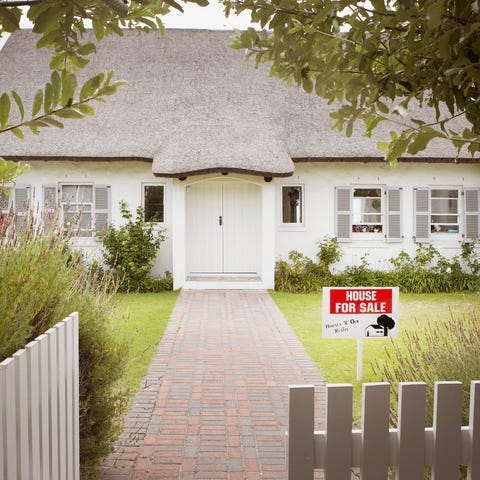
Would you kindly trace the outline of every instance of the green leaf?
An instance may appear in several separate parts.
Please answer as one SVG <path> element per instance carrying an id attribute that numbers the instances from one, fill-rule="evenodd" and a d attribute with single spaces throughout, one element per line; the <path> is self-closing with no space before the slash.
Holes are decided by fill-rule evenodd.
<path id="1" fill-rule="evenodd" d="M 14 129 L 10 130 L 12 134 L 13 134 L 17 137 L 23 140 L 24 139 L 24 135 L 23 131 L 19 128 L 12 128 Z"/>
<path id="2" fill-rule="evenodd" d="M 79 110 L 82 114 L 86 115 L 90 115 L 90 116 L 94 115 L 94 109 L 92 106 L 85 103 L 83 103 L 75 106 L 75 108 Z"/>
<path id="3" fill-rule="evenodd" d="M 57 120 L 50 115 L 48 116 L 43 118 L 42 120 L 46 123 L 57 128 L 64 128 L 64 124 L 61 122 Z"/>
<path id="4" fill-rule="evenodd" d="M 50 84 L 51 82 L 52 90 L 52 106 L 55 107 L 57 106 L 60 98 L 61 88 L 61 81 L 60 76 L 58 72 L 54 70 L 51 75 Z"/>
<path id="5" fill-rule="evenodd" d="M 53 113 L 60 118 L 75 119 L 80 119 L 85 117 L 81 114 L 81 113 L 76 110 L 72 108 L 64 108 Z"/>
<path id="6" fill-rule="evenodd" d="M 20 28 L 21 10 L 15 7 L 15 8 L 11 7 L 7 8 L 4 6 L 0 6 L 0 24 L 3 31 L 12 33 Z"/>
<path id="7" fill-rule="evenodd" d="M 43 33 L 48 31 L 53 26 L 57 26 L 56 30 L 59 30 L 61 26 L 60 27 L 59 19 L 61 18 L 65 11 L 63 4 L 53 4 L 53 5 L 38 15 L 38 16 L 34 22 L 33 32 L 38 33 Z"/>
<path id="8" fill-rule="evenodd" d="M 8 94 L 4 93 L 0 96 L 0 124 L 3 128 L 7 123 L 9 118 L 11 106 L 11 102 Z"/>
<path id="9" fill-rule="evenodd" d="M 84 56 L 96 53 L 97 49 L 96 50 L 96 45 L 91 42 L 81 46 L 77 49 L 77 53 L 80 55 Z"/>
<path id="10" fill-rule="evenodd" d="M 16 91 L 13 90 L 11 93 L 12 93 L 12 97 L 13 97 L 17 105 L 20 114 L 20 118 L 23 122 L 25 112 L 24 109 L 23 102 L 21 98 Z"/>
<path id="11" fill-rule="evenodd" d="M 419 133 L 412 135 L 411 143 L 408 147 L 408 153 L 415 155 L 419 152 L 425 150 L 429 142 L 434 138 L 444 138 L 445 135 L 431 128 L 423 130 Z"/>
<path id="12" fill-rule="evenodd" d="M 47 83 L 45 87 L 44 102 L 44 112 L 47 113 L 49 112 L 52 106 L 53 89 L 51 84 Z"/>
<path id="13" fill-rule="evenodd" d="M 67 72 L 63 70 L 61 77 L 62 88 L 61 95 L 61 105 L 66 106 L 72 103 L 77 85 L 77 79 L 75 75 Z"/>
<path id="14" fill-rule="evenodd" d="M 184 11 L 181 5 L 179 4 L 174 0 L 165 0 L 165 4 L 166 3 L 172 7 L 178 10 L 183 13 Z"/>
<path id="15" fill-rule="evenodd" d="M 96 93 L 99 88 L 104 77 L 104 74 L 99 74 L 87 80 L 82 87 L 80 93 L 80 100 L 82 101 L 88 98 L 90 98 Z"/>
<path id="16" fill-rule="evenodd" d="M 43 90 L 39 89 L 35 95 L 33 103 L 32 112 L 32 117 L 36 117 L 39 112 L 40 112 L 43 102 Z"/>

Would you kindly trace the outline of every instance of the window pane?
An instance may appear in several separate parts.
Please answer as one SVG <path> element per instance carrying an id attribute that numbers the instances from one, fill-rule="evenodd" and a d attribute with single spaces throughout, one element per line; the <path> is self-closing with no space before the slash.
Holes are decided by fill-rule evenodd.
<path id="1" fill-rule="evenodd" d="M 352 217 L 353 221 L 352 230 L 354 232 L 369 233 L 379 233 L 383 231 L 382 196 L 382 188 L 355 188 L 353 191 L 353 213 Z"/>
<path id="2" fill-rule="evenodd" d="M 431 189 L 431 194 L 432 198 L 458 198 L 458 190 L 454 189 L 433 189 L 432 191 Z"/>
<path id="3" fill-rule="evenodd" d="M 303 208 L 302 207 L 302 186 L 282 186 L 282 223 L 302 223 Z"/>
<path id="4" fill-rule="evenodd" d="M 77 201 L 83 203 L 92 203 L 93 201 L 93 187 L 90 185 L 82 185 L 78 187 L 78 197 Z"/>
<path id="5" fill-rule="evenodd" d="M 441 199 L 437 198 L 432 198 L 432 214 L 436 214 L 449 213 L 456 214 L 458 211 L 458 203 L 457 199 L 449 199 L 445 198 Z"/>
<path id="6" fill-rule="evenodd" d="M 164 186 L 158 185 L 144 185 L 145 217 L 145 221 L 152 222 L 164 222 Z"/>
<path id="7" fill-rule="evenodd" d="M 62 202 L 69 203 L 67 202 L 72 202 L 76 201 L 76 186 L 72 185 L 63 185 L 62 188 Z"/>
<path id="8" fill-rule="evenodd" d="M 70 230 L 73 235 L 84 237 L 92 237 L 93 187 L 92 185 L 62 185 L 62 205 L 64 216 L 64 225 L 66 230 Z"/>
<path id="9" fill-rule="evenodd" d="M 459 193 L 458 189 L 431 189 L 431 233 L 459 233 L 459 208 L 458 203 Z"/>

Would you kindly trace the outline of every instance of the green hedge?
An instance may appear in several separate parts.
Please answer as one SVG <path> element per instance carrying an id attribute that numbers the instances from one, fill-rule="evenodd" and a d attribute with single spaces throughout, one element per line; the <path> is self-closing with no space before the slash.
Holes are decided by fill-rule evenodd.
<path id="1" fill-rule="evenodd" d="M 320 292 L 323 286 L 399 286 L 401 291 L 407 293 L 441 293 L 480 290 L 479 261 L 475 248 L 475 243 L 461 244 L 461 255 L 450 259 L 444 257 L 432 246 L 419 245 L 414 256 L 409 256 L 406 252 L 402 252 L 396 257 L 390 259 L 391 270 L 387 271 L 371 269 L 366 255 L 361 260 L 360 265 L 347 267 L 341 273 L 331 273 L 331 266 L 342 257 L 340 246 L 334 239 L 328 237 L 319 243 L 317 262 L 297 251 L 290 252 L 288 260 L 277 260 L 275 274 L 275 290 L 293 293 L 307 293 Z"/>

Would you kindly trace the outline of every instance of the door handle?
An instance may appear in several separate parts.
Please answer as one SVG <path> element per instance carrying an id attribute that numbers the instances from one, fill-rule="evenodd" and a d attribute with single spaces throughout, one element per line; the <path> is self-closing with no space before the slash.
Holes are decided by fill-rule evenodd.
<path id="1" fill-rule="evenodd" d="M 219 226 L 222 226 L 223 224 L 223 220 L 222 216 L 219 216 L 218 218 Z"/>

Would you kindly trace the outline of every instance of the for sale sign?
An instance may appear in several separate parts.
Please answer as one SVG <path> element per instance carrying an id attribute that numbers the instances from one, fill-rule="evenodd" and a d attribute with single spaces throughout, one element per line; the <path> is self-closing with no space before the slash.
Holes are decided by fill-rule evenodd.
<path id="1" fill-rule="evenodd" d="M 355 338 L 380 337 L 398 337 L 399 287 L 357 287 L 353 288 L 345 287 L 323 287 L 323 338 Z"/>

